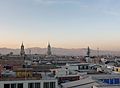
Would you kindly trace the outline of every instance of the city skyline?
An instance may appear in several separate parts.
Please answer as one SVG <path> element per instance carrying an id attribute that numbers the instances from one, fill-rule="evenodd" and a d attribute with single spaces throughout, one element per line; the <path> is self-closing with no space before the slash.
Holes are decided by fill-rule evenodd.
<path id="1" fill-rule="evenodd" d="M 0 48 L 4 47 L 11 48 L 19 48 L 22 42 L 23 41 L 26 48 L 33 47 L 39 47 L 43 48 L 47 46 L 48 42 L 50 42 L 52 47 L 65 48 L 85 48 L 90 45 L 90 48 L 95 49 L 99 48 L 102 50 L 120 50 L 120 41 L 119 37 L 120 29 L 119 22 L 120 24 L 120 9 L 119 11 L 120 5 L 119 7 L 120 1 L 118 0 L 19 0 L 0 0 Z"/>

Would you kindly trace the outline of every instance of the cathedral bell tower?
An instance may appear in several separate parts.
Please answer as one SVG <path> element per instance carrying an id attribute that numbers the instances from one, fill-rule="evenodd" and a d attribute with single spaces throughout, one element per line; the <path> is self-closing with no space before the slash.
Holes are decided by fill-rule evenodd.
<path id="1" fill-rule="evenodd" d="M 90 57 L 90 49 L 88 45 L 87 52 L 87 56 Z"/>
<path id="2" fill-rule="evenodd" d="M 23 56 L 25 55 L 24 46 L 22 42 L 21 48 L 20 55 Z"/>
<path id="3" fill-rule="evenodd" d="M 47 51 L 47 55 L 50 55 L 48 56 L 52 55 L 51 51 L 51 47 L 49 42 L 48 44 Z"/>

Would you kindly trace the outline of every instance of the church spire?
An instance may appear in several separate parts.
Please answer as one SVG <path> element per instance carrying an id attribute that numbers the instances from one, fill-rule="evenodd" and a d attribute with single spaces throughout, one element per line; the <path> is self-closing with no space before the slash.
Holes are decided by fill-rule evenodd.
<path id="1" fill-rule="evenodd" d="M 21 47 L 20 55 L 23 56 L 25 55 L 24 46 L 23 41 Z"/>
<path id="2" fill-rule="evenodd" d="M 47 55 L 52 55 L 51 50 L 51 46 L 49 42 L 48 44 L 47 51 Z"/>
<path id="3" fill-rule="evenodd" d="M 23 41 L 21 46 L 25 46 L 23 44 Z"/>
<path id="4" fill-rule="evenodd" d="M 87 56 L 90 57 L 90 49 L 88 45 L 87 52 Z"/>

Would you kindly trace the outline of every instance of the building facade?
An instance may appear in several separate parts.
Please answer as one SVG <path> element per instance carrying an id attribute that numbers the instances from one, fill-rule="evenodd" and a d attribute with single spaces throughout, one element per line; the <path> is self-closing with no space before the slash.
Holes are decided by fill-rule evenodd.
<path id="1" fill-rule="evenodd" d="M 20 81 L 0 81 L 0 88 L 58 88 L 57 80 L 53 79 L 55 80 L 26 80 L 22 81 L 24 80 Z"/>

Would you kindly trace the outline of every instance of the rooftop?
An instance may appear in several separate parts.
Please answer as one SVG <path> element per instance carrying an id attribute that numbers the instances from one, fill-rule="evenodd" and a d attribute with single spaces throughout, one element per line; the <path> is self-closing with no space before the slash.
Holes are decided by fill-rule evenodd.
<path id="1" fill-rule="evenodd" d="M 120 88 L 120 85 L 96 85 L 98 86 L 93 86 L 93 88 Z"/>
<path id="2" fill-rule="evenodd" d="M 63 88 L 86 88 L 91 87 L 89 86 L 94 84 L 95 86 L 97 84 L 95 80 L 93 80 L 89 77 L 87 78 L 76 81 L 65 83 L 62 84 Z M 85 87 L 86 86 L 88 87 Z"/>

